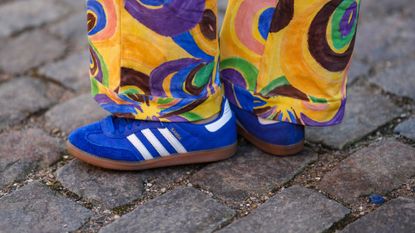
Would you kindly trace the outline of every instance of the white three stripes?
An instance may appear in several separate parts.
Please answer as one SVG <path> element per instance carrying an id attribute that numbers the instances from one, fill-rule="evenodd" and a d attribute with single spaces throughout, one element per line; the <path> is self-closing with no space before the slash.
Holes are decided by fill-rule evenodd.
<path id="1" fill-rule="evenodd" d="M 213 122 L 205 126 L 209 132 L 216 132 L 224 126 L 232 117 L 232 113 L 228 102 L 226 100 L 224 111 L 221 117 Z M 160 141 L 154 134 L 150 129 L 145 129 L 141 131 L 141 132 L 148 141 L 161 156 L 167 156 L 171 154 L 168 151 Z M 165 128 L 160 128 L 156 130 L 158 130 L 161 134 L 176 151 L 178 153 L 186 153 L 187 151 L 177 138 L 171 133 L 169 129 Z M 146 160 L 153 159 L 153 157 L 146 147 L 134 133 L 127 137 L 127 138 L 132 144 Z"/>
<path id="2" fill-rule="evenodd" d="M 144 158 L 146 160 L 152 159 L 153 157 L 149 151 L 147 149 L 143 143 L 139 140 L 135 134 L 132 134 L 126 138 L 134 145 L 134 146 L 140 153 Z"/>
<path id="3" fill-rule="evenodd" d="M 179 141 L 169 130 L 165 128 L 166 129 L 158 129 L 159 131 L 171 145 L 178 153 L 186 153 L 187 151 Z"/>
<path id="4" fill-rule="evenodd" d="M 224 110 L 222 116 L 218 119 L 211 123 L 205 126 L 208 131 L 211 132 L 215 132 L 222 128 L 232 117 L 232 112 L 229 105 L 229 104 L 227 99 L 224 105 Z"/>
<path id="5" fill-rule="evenodd" d="M 157 138 L 150 129 L 145 129 L 141 131 L 141 132 L 160 155 L 161 156 L 166 156 L 170 155 L 170 154 L 160 141 Z M 162 129 L 157 129 L 163 136 L 178 153 L 186 153 L 187 151 L 177 138 L 167 129 L 166 128 Z M 155 158 L 151 154 L 146 147 L 135 134 L 130 134 L 127 138 L 138 151 L 144 158 L 145 160 L 149 160 Z"/>
<path id="6" fill-rule="evenodd" d="M 150 129 L 146 129 L 141 131 L 143 134 L 152 145 L 157 151 L 161 156 L 166 156 L 171 154 L 167 151 L 167 150 L 162 144 L 151 131 Z"/>

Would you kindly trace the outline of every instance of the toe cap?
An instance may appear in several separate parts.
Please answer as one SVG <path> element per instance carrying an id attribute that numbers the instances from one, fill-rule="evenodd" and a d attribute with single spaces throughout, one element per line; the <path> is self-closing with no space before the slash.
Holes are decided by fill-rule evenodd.
<path id="1" fill-rule="evenodd" d="M 124 138 L 113 138 L 108 136 L 104 134 L 102 130 L 99 122 L 97 122 L 92 124 L 81 127 L 75 130 L 69 135 L 68 140 L 70 144 L 71 144 L 80 150 L 94 156 L 107 159 L 119 161 L 135 161 L 135 162 L 139 160 L 132 150 L 130 146 Z"/>

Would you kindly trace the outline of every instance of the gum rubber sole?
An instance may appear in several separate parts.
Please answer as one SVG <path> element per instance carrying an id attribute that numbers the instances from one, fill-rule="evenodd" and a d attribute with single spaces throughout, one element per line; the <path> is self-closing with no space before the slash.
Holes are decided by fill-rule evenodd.
<path id="1" fill-rule="evenodd" d="M 157 159 L 143 161 L 141 162 L 128 162 L 116 161 L 108 159 L 98 157 L 83 151 L 73 145 L 68 141 L 67 144 L 67 148 L 70 154 L 79 159 L 89 164 L 99 167 L 113 170 L 132 171 L 173 166 L 180 165 L 192 164 L 205 163 L 217 161 L 224 160 L 231 157 L 236 153 L 237 149 L 237 145 L 236 143 L 229 146 L 210 150 L 199 151 L 167 156 L 168 157 L 161 157 Z"/>
<path id="2" fill-rule="evenodd" d="M 303 150 L 304 148 L 304 141 L 298 142 L 300 143 L 285 146 L 283 145 L 277 145 L 268 143 L 261 140 L 257 138 L 249 133 L 242 127 L 238 125 L 238 133 L 251 143 L 257 147 L 259 149 L 269 154 L 279 156 L 288 156 L 297 154 Z"/>

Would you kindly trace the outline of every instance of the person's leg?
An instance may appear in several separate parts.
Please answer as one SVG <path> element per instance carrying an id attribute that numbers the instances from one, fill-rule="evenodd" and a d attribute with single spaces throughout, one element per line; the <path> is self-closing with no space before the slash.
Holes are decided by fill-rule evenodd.
<path id="1" fill-rule="evenodd" d="M 230 0 L 230 5 L 225 18 L 225 22 L 221 35 L 221 76 L 225 86 L 226 95 L 232 104 L 237 114 L 245 117 L 238 117 L 239 122 L 242 123 L 243 133 L 247 133 L 251 140 L 268 141 L 272 144 L 287 146 L 299 143 L 303 133 L 303 126 L 328 126 L 340 123 L 343 118 L 346 100 L 346 92 L 347 74 L 354 45 L 360 0 L 265 0 L 261 1 L 251 0 Z M 265 127 L 269 127 L 257 135 L 251 135 L 257 132 L 254 127 Z M 258 118 L 255 123 L 250 123 L 249 114 Z M 289 154 L 290 151 L 277 152 L 275 154 Z M 271 126 L 273 121 L 284 122 Z M 266 140 L 274 134 L 274 139 Z"/>
<path id="2" fill-rule="evenodd" d="M 91 55 L 90 75 L 93 96 L 102 107 L 113 115 L 100 122 L 81 128 L 72 133 L 69 138 L 69 149 L 78 158 L 99 166 L 117 169 L 140 169 L 180 164 L 213 161 L 231 156 L 235 150 L 236 136 L 233 116 L 223 96 L 218 70 L 217 1 L 212 0 L 87 0 L 88 35 Z"/>
<path id="3" fill-rule="evenodd" d="M 99 104 L 105 109 L 115 115 L 143 120 L 154 120 L 166 122 L 182 122 L 202 120 L 219 113 L 222 100 L 222 93 L 219 83 L 219 78 L 216 74 L 218 54 L 216 11 L 216 0 L 188 0 L 184 1 L 174 0 L 88 0 L 88 31 L 91 55 L 91 78 L 93 95 Z"/>

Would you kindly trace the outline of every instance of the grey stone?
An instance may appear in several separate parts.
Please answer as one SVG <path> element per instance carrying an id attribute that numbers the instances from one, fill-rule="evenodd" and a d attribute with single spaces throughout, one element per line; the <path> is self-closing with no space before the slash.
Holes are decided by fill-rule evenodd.
<path id="1" fill-rule="evenodd" d="M 361 22 L 358 31 L 356 45 L 356 58 L 368 62 L 369 64 L 373 64 L 400 59 L 404 57 L 413 57 L 415 53 L 415 49 L 413 45 L 415 42 L 415 17 L 406 17 L 402 15 L 397 14 L 386 17 L 382 17 L 376 20 L 370 21 L 365 21 Z M 387 7 L 384 9 L 390 11 Z M 395 2 L 391 2 L 393 5 Z M 412 3 L 407 5 L 413 5 Z"/>
<path id="2" fill-rule="evenodd" d="M 72 192 L 92 202 L 102 205 L 107 208 L 115 208 L 129 203 L 142 197 L 144 189 L 144 181 L 151 179 L 155 183 L 161 185 L 165 185 L 183 176 L 185 172 L 189 171 L 188 167 L 167 168 L 155 170 L 150 170 L 139 172 L 122 172 L 103 170 L 86 164 L 78 160 L 74 160 L 57 171 L 57 178 L 63 186 Z"/>
<path id="3" fill-rule="evenodd" d="M 0 198 L 0 232 L 17 233 L 34 233 L 57 232 L 68 232 L 76 230 L 84 224 L 91 215 L 91 211 L 61 196 L 56 194 L 46 186 L 38 182 L 33 182 L 4 197 Z"/>
<path id="4" fill-rule="evenodd" d="M 0 134 L 0 141 L 2 142 L 0 145 L 0 188 L 12 183 L 12 182 L 24 179 L 27 174 L 34 170 L 41 168 L 45 168 L 54 163 L 60 158 L 60 155 L 63 150 L 62 141 L 56 138 L 52 138 L 43 131 L 39 129 L 27 129 L 29 130 L 16 131 Z"/>
<path id="5" fill-rule="evenodd" d="M 228 4 L 228 0 L 219 0 L 218 3 L 218 10 L 221 12 L 225 12 Z"/>
<path id="6" fill-rule="evenodd" d="M 347 226 L 341 233 L 353 233 L 357 232 L 362 233 L 370 233 L 374 232 L 379 233 L 413 233 L 415 229 L 415 200 L 413 199 L 400 197 L 391 201 L 377 209 L 373 212 L 359 219 L 353 223 Z"/>
<path id="7" fill-rule="evenodd" d="M 410 139 L 415 140 L 415 117 L 413 117 L 407 120 L 406 120 L 398 125 L 395 129 L 395 133 L 399 133 L 399 134 L 404 136 Z"/>
<path id="8" fill-rule="evenodd" d="M 278 157 L 269 155 L 262 152 L 252 146 L 244 146 L 239 148 L 238 154 L 232 158 L 222 162 L 209 165 L 198 172 L 191 179 L 192 184 L 197 185 L 211 192 L 216 196 L 227 201 L 233 201 L 237 202 L 242 201 L 252 195 L 262 195 L 266 194 L 274 188 L 282 185 L 287 182 L 303 169 L 306 165 L 316 160 L 316 154 L 307 149 L 299 155 L 290 157 Z"/>
<path id="9" fill-rule="evenodd" d="M 307 139 L 311 141 L 325 144 L 331 147 L 340 149 L 359 140 L 395 118 L 400 116 L 402 109 L 392 103 L 390 99 L 382 95 L 380 91 L 362 82 L 355 82 L 348 91 L 348 104 L 347 102 L 345 117 L 342 123 L 336 126 L 320 128 L 316 127 L 310 127 L 306 129 L 306 133 Z"/>
<path id="10" fill-rule="evenodd" d="M 141 197 L 144 189 L 144 182 L 140 173 L 110 171 L 102 170 L 85 164 L 77 160 L 73 160 L 68 164 L 61 168 L 57 172 L 57 178 L 61 184 L 72 192 L 89 200 L 89 201 L 101 203 L 107 208 L 112 208 L 127 204 Z"/>
<path id="11" fill-rule="evenodd" d="M 63 2 L 68 5 L 77 12 L 81 11 L 83 12 L 85 11 L 86 1 L 82 0 L 60 0 Z"/>
<path id="12" fill-rule="evenodd" d="M 22 34 L 15 38 L 7 40 L 0 44 L 0 61 L 0 69 L 7 73 L 16 74 L 20 74 L 32 68 L 36 67 L 61 56 L 65 53 L 66 46 L 62 41 L 57 39 L 45 32 L 40 30 L 36 30 Z"/>
<path id="13" fill-rule="evenodd" d="M 17 123 L 21 121 L 30 115 L 38 111 L 47 108 L 55 101 L 50 98 L 48 98 L 46 93 L 47 87 L 40 81 L 25 77 L 23 78 L 15 79 L 0 85 L 0 129 L 4 129 L 6 127 Z"/>
<path id="14" fill-rule="evenodd" d="M 379 72 L 368 80 L 373 83 L 382 87 L 385 91 L 390 92 L 399 96 L 403 96 L 411 98 L 415 100 L 415 62 L 411 59 L 405 61 L 399 62 L 391 67 L 389 67 L 384 70 Z"/>
<path id="15" fill-rule="evenodd" d="M 356 152 L 343 161 L 329 173 L 324 176 L 319 186 L 320 189 L 349 203 L 353 203 L 358 197 L 369 195 L 373 193 L 386 194 L 408 181 L 407 180 L 415 175 L 415 149 L 393 139 L 384 139 L 360 150 Z"/>
<path id="16" fill-rule="evenodd" d="M 39 26 L 52 21 L 56 20 L 66 14 L 68 11 L 64 6 L 57 1 L 51 0 L 44 0 L 40 1 L 36 0 L 21 0 L 19 1 L 13 1 L 4 5 L 0 6 L 0 37 L 5 37 L 9 36 L 14 33 L 21 31 L 27 28 Z"/>
<path id="17" fill-rule="evenodd" d="M 358 78 L 367 76 L 369 73 L 370 69 L 370 65 L 367 64 L 357 59 L 353 59 L 351 67 L 349 72 L 348 83 L 351 84 Z"/>
<path id="18" fill-rule="evenodd" d="M 384 18 L 394 14 L 400 14 L 403 12 L 412 13 L 415 8 L 411 0 L 396 0 L 392 1 L 388 0 L 367 0 L 361 2 L 361 17 L 362 15 L 361 21 L 365 22 L 366 21 L 376 20 Z"/>
<path id="19" fill-rule="evenodd" d="M 323 232 L 342 219 L 350 212 L 347 208 L 336 202 L 331 200 L 312 190 L 299 186 L 295 186 L 284 190 L 277 194 L 246 217 L 240 219 L 218 232 L 226 233 L 237 232 L 280 233 L 294 233 Z"/>
<path id="20" fill-rule="evenodd" d="M 89 94 L 83 94 L 83 95 L 76 97 L 65 102 L 61 104 L 55 106 L 46 113 L 47 126 L 51 128 L 59 128 L 64 132 L 68 134 L 75 129 L 87 124 L 99 120 L 109 114 L 104 111 L 99 106 Z"/>
<path id="21" fill-rule="evenodd" d="M 234 211 L 222 205 L 203 193 L 193 188 L 179 188 L 154 199 L 139 207 L 135 210 L 117 220 L 113 223 L 103 228 L 100 232 L 103 233 L 115 232 L 120 233 L 161 232 L 178 232 L 182 233 L 205 232 L 211 232 L 230 220 L 235 215 Z"/>
<path id="22" fill-rule="evenodd" d="M 222 28 L 225 15 L 226 9 L 228 4 L 228 0 L 219 0 L 218 3 L 218 22 L 219 28 Z"/>
<path id="23" fill-rule="evenodd" d="M 88 56 L 85 52 L 76 53 L 69 56 L 63 60 L 59 61 L 55 63 L 50 63 L 40 69 L 39 73 L 52 79 L 60 83 L 64 86 L 78 92 L 82 92 L 89 91 L 90 86 L 89 71 L 89 63 Z"/>
<path id="24" fill-rule="evenodd" d="M 12 77 L 11 75 L 3 74 L 5 73 L 0 73 L 0 83 L 10 80 Z"/>
<path id="25" fill-rule="evenodd" d="M 87 37 L 87 23 L 86 14 L 84 10 L 82 10 L 75 14 L 73 14 L 65 20 L 52 25 L 47 29 L 54 34 L 69 41 L 72 45 L 71 49 L 87 51 L 88 42 Z M 76 1 L 71 0 L 75 3 Z"/>

